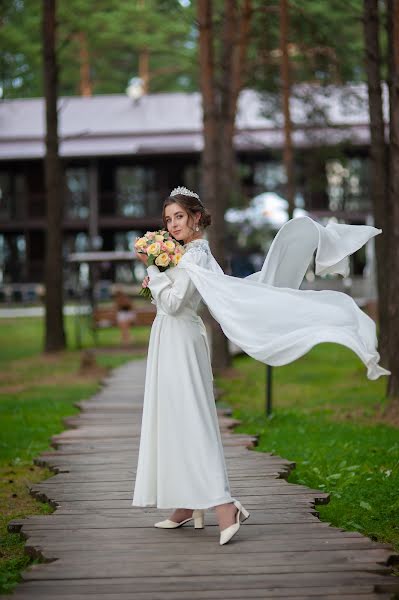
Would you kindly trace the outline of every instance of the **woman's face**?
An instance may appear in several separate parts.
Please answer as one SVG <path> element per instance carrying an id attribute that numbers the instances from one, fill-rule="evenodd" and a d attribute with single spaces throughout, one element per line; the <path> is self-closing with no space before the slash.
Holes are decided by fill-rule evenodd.
<path id="1" fill-rule="evenodd" d="M 190 218 L 186 210 L 176 203 L 168 205 L 165 209 L 165 218 L 167 229 L 172 236 L 185 244 L 199 234 L 195 230 L 201 215 L 199 212 L 195 214 L 193 219 Z"/>

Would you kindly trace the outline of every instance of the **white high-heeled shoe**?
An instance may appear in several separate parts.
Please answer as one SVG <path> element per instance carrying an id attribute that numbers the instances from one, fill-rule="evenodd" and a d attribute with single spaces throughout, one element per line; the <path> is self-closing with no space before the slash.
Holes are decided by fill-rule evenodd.
<path id="1" fill-rule="evenodd" d="M 168 519 L 155 523 L 154 526 L 158 528 L 175 528 L 179 527 L 188 522 L 194 519 L 194 528 L 204 528 L 204 510 L 196 509 L 193 512 L 192 517 L 185 519 L 180 522 L 175 522 L 169 519 Z"/>
<path id="2" fill-rule="evenodd" d="M 224 545 L 236 534 L 240 527 L 240 524 L 246 520 L 250 515 L 250 514 L 241 504 L 238 500 L 234 500 L 234 504 L 238 509 L 236 516 L 236 522 L 232 525 L 221 531 L 220 536 L 220 545 Z M 243 518 L 241 520 L 240 517 L 242 514 Z"/>

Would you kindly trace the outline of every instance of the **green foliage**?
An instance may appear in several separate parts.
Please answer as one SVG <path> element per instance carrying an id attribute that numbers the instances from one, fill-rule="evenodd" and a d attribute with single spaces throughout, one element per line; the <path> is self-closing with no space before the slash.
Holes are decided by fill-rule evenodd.
<path id="1" fill-rule="evenodd" d="M 364 3 L 360 0 L 353 0 L 345 3 L 340 0 L 333 0 L 327 3 L 322 0 L 310 0 L 305 3 L 298 0 L 289 0 L 289 53 L 292 83 L 314 83 L 324 86 L 328 84 L 341 84 L 345 82 L 358 82 L 364 80 L 362 13 Z M 250 49 L 249 85 L 260 90 L 277 91 L 280 86 L 280 49 L 279 0 L 272 0 L 267 4 L 260 2 L 255 3 L 255 14 Z"/>
<path id="2" fill-rule="evenodd" d="M 193 78 L 196 67 L 195 55 L 196 47 L 193 26 L 193 9 L 191 5 L 183 7 L 179 0 L 146 0 L 142 2 L 121 2 L 117 0 L 68 0 L 68 2 L 58 2 L 58 59 L 60 66 L 60 95 L 78 95 L 80 72 L 80 34 L 84 35 L 87 40 L 91 76 L 94 94 L 123 93 L 130 78 L 138 75 L 138 57 L 140 52 L 148 49 L 150 54 L 150 91 L 193 90 Z M 3 98 L 43 96 L 41 73 L 41 11 L 42 3 L 35 0 L 3 0 L 5 16 L 1 25 L 2 43 L 0 82 L 3 88 Z"/>
<path id="3" fill-rule="evenodd" d="M 197 48 L 198 36 L 196 17 L 196 3 L 176 0 L 149 0 L 123 3 L 118 0 L 69 0 L 58 4 L 60 81 L 60 95 L 79 95 L 80 43 L 78 34 L 83 34 L 87 40 L 93 92 L 97 94 L 124 92 L 130 78 L 138 75 L 138 54 L 147 49 L 150 55 L 151 91 L 198 90 Z M 310 0 L 305 3 L 298 0 L 290 0 L 290 53 L 293 83 L 312 82 L 325 86 L 330 83 L 339 84 L 349 81 L 356 82 L 364 80 L 362 18 L 362 0 L 322 2 L 324 0 Z M 41 2 L 34 0 L 2 0 L 3 16 L 1 24 L 2 51 L 0 61 L 0 76 L 4 97 L 42 96 L 41 57 Z M 255 0 L 249 40 L 249 60 L 244 79 L 246 85 L 260 90 L 277 91 L 280 82 L 279 25 L 279 4 L 277 0 L 266 2 Z M 215 2 L 216 53 L 222 53 L 220 30 L 223 23 L 223 2 Z"/>
<path id="4" fill-rule="evenodd" d="M 296 468 L 287 480 L 330 493 L 330 504 L 318 506 L 321 519 L 348 530 L 356 530 L 374 539 L 390 542 L 399 548 L 399 506 L 397 492 L 399 484 L 399 430 L 389 424 L 383 416 L 387 401 L 383 394 L 386 383 L 383 379 L 371 382 L 366 379 L 365 370 L 356 356 L 345 348 L 332 344 L 320 344 L 305 356 L 289 365 L 273 369 L 274 414 L 270 420 L 265 415 L 265 366 L 247 357 L 236 358 L 234 364 L 240 376 L 230 380 L 218 380 L 218 385 L 226 392 L 222 399 L 234 408 L 234 416 L 243 422 L 235 431 L 259 434 L 259 444 L 255 450 L 270 452 L 296 462 Z"/>
<path id="5" fill-rule="evenodd" d="M 36 0 L 1 0 L 0 40 L 0 85 L 2 89 L 4 98 L 26 97 L 42 95 L 41 50 L 41 26 L 40 11 L 41 3 Z"/>

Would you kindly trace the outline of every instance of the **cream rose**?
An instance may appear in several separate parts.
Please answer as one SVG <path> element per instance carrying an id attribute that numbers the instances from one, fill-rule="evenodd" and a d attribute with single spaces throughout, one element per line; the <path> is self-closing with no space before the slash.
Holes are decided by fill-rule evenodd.
<path id="1" fill-rule="evenodd" d="M 135 248 L 140 248 L 140 249 L 144 248 L 147 244 L 147 241 L 145 237 L 140 237 L 142 238 L 138 238 L 135 243 Z"/>
<path id="2" fill-rule="evenodd" d="M 159 255 L 161 251 L 161 247 L 159 242 L 154 242 L 148 246 L 146 250 L 148 255 L 158 256 Z"/>
<path id="3" fill-rule="evenodd" d="M 160 254 L 159 255 L 155 260 L 155 263 L 157 266 L 164 267 L 168 266 L 170 263 L 170 259 L 169 255 L 165 252 Z"/>
<path id="4" fill-rule="evenodd" d="M 174 242 L 170 240 L 168 240 L 164 242 L 164 245 L 167 251 L 170 253 L 174 251 L 176 246 Z"/>
<path id="5" fill-rule="evenodd" d="M 173 255 L 172 255 L 171 259 L 174 265 L 176 266 L 178 264 L 182 257 L 182 255 L 181 253 L 177 253 Z"/>
<path id="6" fill-rule="evenodd" d="M 155 235 L 155 241 L 158 242 L 163 242 L 164 240 L 164 236 L 159 234 Z"/>

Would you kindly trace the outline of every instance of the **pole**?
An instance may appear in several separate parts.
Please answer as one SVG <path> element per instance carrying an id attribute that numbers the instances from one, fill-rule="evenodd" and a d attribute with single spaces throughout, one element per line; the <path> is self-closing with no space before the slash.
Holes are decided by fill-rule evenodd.
<path id="1" fill-rule="evenodd" d="M 272 366 L 266 364 L 266 415 L 271 418 L 272 412 Z"/>

